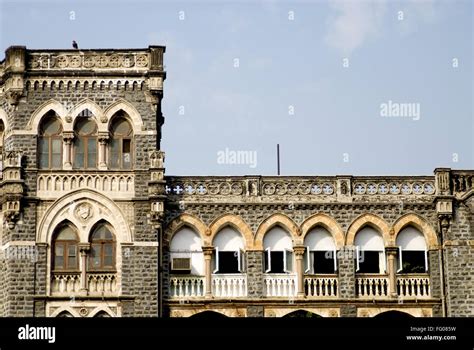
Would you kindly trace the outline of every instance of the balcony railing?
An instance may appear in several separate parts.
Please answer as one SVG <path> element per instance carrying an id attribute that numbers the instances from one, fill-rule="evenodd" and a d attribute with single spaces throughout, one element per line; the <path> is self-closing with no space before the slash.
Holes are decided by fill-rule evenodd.
<path id="1" fill-rule="evenodd" d="M 88 285 L 88 290 L 89 294 L 114 294 L 117 290 L 117 281 L 115 273 L 87 273 Z"/>
<path id="2" fill-rule="evenodd" d="M 57 296 L 66 295 L 70 296 L 75 294 L 79 294 L 83 293 L 89 295 L 115 295 L 117 291 L 117 277 L 115 273 L 101 273 L 91 272 L 86 274 L 87 284 L 87 290 L 81 290 L 81 272 L 54 272 L 51 281 L 51 294 Z"/>
<path id="3" fill-rule="evenodd" d="M 171 276 L 170 279 L 170 297 L 174 298 L 193 297 L 203 297 L 205 293 L 205 280 L 203 276 Z"/>
<path id="4" fill-rule="evenodd" d="M 56 294 L 58 295 L 65 294 L 69 295 L 80 292 L 81 286 L 81 276 L 80 272 L 67 272 L 63 273 L 54 273 L 52 277 L 51 284 L 51 290 L 52 294 Z"/>
<path id="5" fill-rule="evenodd" d="M 243 297 L 247 296 L 247 278 L 245 274 L 213 274 L 212 277 L 212 292 L 213 296 L 218 297 L 232 298 L 233 297 Z"/>
<path id="6" fill-rule="evenodd" d="M 316 276 L 305 276 L 304 281 L 305 295 L 308 297 L 337 297 L 338 293 L 338 280 L 337 276 Z"/>
<path id="7" fill-rule="evenodd" d="M 54 199 L 62 196 L 72 190 L 87 188 L 99 191 L 107 194 L 114 198 L 128 198 L 134 195 L 134 175 L 129 173 L 108 173 L 104 174 L 95 172 L 75 174 L 69 173 L 63 173 L 58 171 L 57 173 L 39 173 L 37 179 L 37 195 L 42 198 Z"/>
<path id="8" fill-rule="evenodd" d="M 407 298 L 430 298 L 430 280 L 427 274 L 417 275 L 397 276 L 397 292 L 400 297 Z"/>
<path id="9" fill-rule="evenodd" d="M 373 298 L 388 297 L 389 293 L 389 280 L 387 276 L 383 275 L 361 275 L 356 278 L 356 293 L 358 297 L 363 298 Z"/>
<path id="10" fill-rule="evenodd" d="M 264 295 L 268 297 L 289 297 L 296 296 L 297 292 L 297 279 L 296 275 L 282 274 L 266 274 L 263 279 L 264 281 Z"/>

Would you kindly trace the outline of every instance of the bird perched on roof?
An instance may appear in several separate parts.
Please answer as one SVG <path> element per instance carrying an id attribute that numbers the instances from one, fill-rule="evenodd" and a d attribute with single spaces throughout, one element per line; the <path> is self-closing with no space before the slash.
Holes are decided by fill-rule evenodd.
<path id="1" fill-rule="evenodd" d="M 72 45 L 74 49 L 78 49 L 78 45 L 76 41 L 74 39 L 72 42 Z"/>

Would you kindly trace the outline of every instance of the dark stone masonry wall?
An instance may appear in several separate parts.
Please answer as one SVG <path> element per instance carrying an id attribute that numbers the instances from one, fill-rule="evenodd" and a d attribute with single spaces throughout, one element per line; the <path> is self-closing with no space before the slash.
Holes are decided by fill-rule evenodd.
<path id="1" fill-rule="evenodd" d="M 471 229 L 473 212 L 472 207 L 474 198 L 471 198 L 467 205 L 462 204 L 456 207 L 451 229 L 446 238 L 453 242 L 445 248 L 444 260 L 445 264 L 446 296 L 447 302 L 448 316 L 472 316 L 474 312 L 474 233 Z"/>

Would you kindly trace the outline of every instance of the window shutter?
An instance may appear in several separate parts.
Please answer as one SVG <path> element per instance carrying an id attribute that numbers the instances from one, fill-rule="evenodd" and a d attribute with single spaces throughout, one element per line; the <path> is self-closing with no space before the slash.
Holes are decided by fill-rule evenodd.
<path id="1" fill-rule="evenodd" d="M 311 260 L 309 246 L 306 246 L 306 262 L 305 273 L 306 273 L 310 272 L 311 268 Z"/>
<path id="2" fill-rule="evenodd" d="M 386 260 L 385 249 L 379 252 L 379 269 L 381 272 L 382 273 L 386 273 Z"/>
<path id="3" fill-rule="evenodd" d="M 333 255 L 334 269 L 335 273 L 337 270 L 337 250 L 336 247 L 333 251 Z"/>
<path id="4" fill-rule="evenodd" d="M 284 272 L 288 273 L 291 272 L 292 268 L 292 251 L 289 249 L 285 249 L 284 252 Z"/>
<path id="5" fill-rule="evenodd" d="M 214 273 L 218 272 L 219 268 L 219 250 L 217 246 L 215 249 L 215 269 L 213 270 L 213 274 Z"/>
<path id="6" fill-rule="evenodd" d="M 359 246 L 356 246 L 356 272 L 360 270 L 360 253 Z"/>
<path id="7" fill-rule="evenodd" d="M 425 270 L 427 273 L 429 269 L 428 258 L 428 251 L 426 250 L 424 251 L 425 255 Z"/>
<path id="8" fill-rule="evenodd" d="M 244 273 L 244 256 L 245 258 L 244 251 L 241 249 L 239 249 L 238 254 L 238 271 L 242 273 L 243 271 Z"/>
<path id="9" fill-rule="evenodd" d="M 398 248 L 398 266 L 399 264 L 397 271 L 397 273 L 402 271 L 403 269 L 403 265 L 402 252 L 402 248 L 400 245 Z"/>
<path id="10" fill-rule="evenodd" d="M 267 265 L 265 271 L 267 273 L 271 271 L 271 252 L 270 248 L 266 248 L 265 251 L 267 255 Z"/>

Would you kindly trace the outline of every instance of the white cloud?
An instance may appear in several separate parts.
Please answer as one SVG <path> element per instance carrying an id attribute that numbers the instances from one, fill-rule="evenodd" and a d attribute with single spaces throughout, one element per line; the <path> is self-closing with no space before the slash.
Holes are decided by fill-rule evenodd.
<path id="1" fill-rule="evenodd" d="M 361 46 L 368 40 L 378 35 L 382 26 L 382 22 L 386 9 L 386 5 L 385 1 L 358 1 L 330 0 L 330 6 L 337 14 L 328 21 L 328 31 L 325 38 L 327 44 L 341 51 L 345 54 L 350 54 L 352 51 Z"/>

